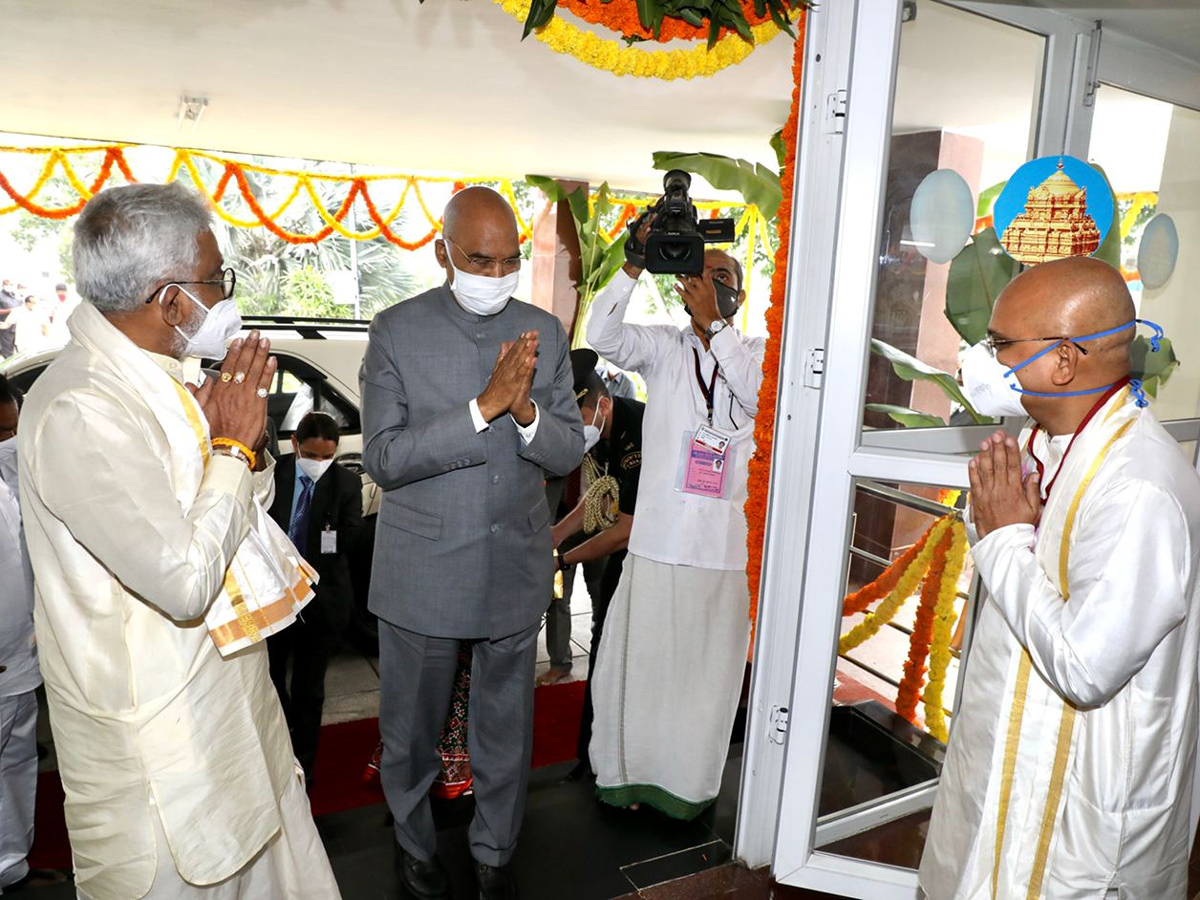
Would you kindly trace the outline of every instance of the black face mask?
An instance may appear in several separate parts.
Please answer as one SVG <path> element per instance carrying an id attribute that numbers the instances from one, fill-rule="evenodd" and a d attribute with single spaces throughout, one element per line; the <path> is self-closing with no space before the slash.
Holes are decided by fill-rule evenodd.
<path id="1" fill-rule="evenodd" d="M 723 319 L 728 319 L 736 313 L 739 307 L 739 292 L 734 288 L 719 281 L 714 281 L 718 310 Z"/>
<path id="2" fill-rule="evenodd" d="M 735 315 L 740 305 L 738 290 L 715 279 L 713 283 L 715 289 L 717 305 L 719 314 L 722 319 L 727 319 Z M 685 312 L 691 317 L 691 309 L 684 303 Z"/>

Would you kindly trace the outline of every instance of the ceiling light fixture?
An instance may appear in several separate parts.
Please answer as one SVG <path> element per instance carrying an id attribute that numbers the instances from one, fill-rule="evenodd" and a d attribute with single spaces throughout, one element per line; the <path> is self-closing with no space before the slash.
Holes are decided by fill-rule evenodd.
<path id="1" fill-rule="evenodd" d="M 184 121 L 191 121 L 193 130 L 197 128 L 209 102 L 208 98 L 181 96 L 177 117 L 177 126 L 181 128 Z"/>

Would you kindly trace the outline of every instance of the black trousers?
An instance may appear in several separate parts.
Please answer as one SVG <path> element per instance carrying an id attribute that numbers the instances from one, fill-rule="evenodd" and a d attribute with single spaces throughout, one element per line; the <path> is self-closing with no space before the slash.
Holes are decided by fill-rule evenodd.
<path id="1" fill-rule="evenodd" d="M 589 749 L 594 715 L 592 692 L 592 679 L 608 610 L 621 576 L 626 551 L 622 550 L 610 555 L 597 592 L 593 594 L 592 613 L 592 630 L 588 661 L 588 668 L 579 733 L 577 740 L 577 759 L 590 765 Z"/>
<path id="2" fill-rule="evenodd" d="M 307 782 L 312 782 L 325 696 L 325 675 L 336 638 L 327 627 L 302 620 L 267 638 L 270 676 L 279 695 L 291 735 L 294 754 L 304 770 Z M 289 658 L 293 664 L 290 686 L 287 678 Z"/>

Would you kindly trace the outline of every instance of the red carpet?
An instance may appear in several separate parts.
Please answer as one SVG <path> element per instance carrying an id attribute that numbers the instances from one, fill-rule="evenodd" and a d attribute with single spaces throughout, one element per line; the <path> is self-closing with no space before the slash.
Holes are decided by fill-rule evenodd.
<path id="1" fill-rule="evenodd" d="M 383 795 L 377 787 L 364 784 L 362 776 L 379 740 L 378 720 L 373 718 L 322 727 L 311 801 L 316 816 L 383 802 Z M 537 768 L 574 759 L 585 681 L 539 687 L 535 691 L 534 736 L 532 767 Z M 31 867 L 70 870 L 71 861 L 63 811 L 63 791 L 56 771 L 39 774 L 35 827 L 35 842 L 29 858 Z"/>

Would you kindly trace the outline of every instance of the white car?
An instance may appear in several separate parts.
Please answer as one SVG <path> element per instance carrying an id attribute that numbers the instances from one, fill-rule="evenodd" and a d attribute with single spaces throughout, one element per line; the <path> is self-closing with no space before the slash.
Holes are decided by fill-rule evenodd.
<path id="1" fill-rule="evenodd" d="M 358 375 L 366 349 L 368 321 L 245 317 L 245 332 L 256 328 L 271 340 L 271 351 L 279 365 L 268 399 L 268 416 L 275 425 L 280 453 L 292 453 L 290 438 L 303 414 L 315 409 L 333 415 L 342 431 L 336 460 L 363 479 L 363 508 L 365 524 L 373 530 L 381 492 L 362 467 L 362 434 Z M 365 609 L 370 573 L 370 549 L 366 549 L 359 559 L 350 561 L 355 584 L 356 608 L 347 636 L 366 653 L 378 645 L 374 617 Z M 19 354 L 0 364 L 0 370 L 24 393 L 57 356 L 60 348 L 27 355 Z"/>
<path id="2" fill-rule="evenodd" d="M 268 398 L 268 415 L 275 425 L 281 454 L 291 452 L 290 438 L 302 416 L 313 409 L 329 413 L 336 419 L 343 432 L 336 460 L 364 478 L 364 515 L 376 512 L 379 504 L 378 489 L 362 470 L 362 439 L 358 375 L 366 348 L 368 322 L 355 320 L 304 319 L 287 317 L 246 317 L 243 334 L 255 328 L 270 339 L 278 370 Z M 59 347 L 32 354 L 19 354 L 3 362 L 0 369 L 24 393 L 59 353 Z"/>

